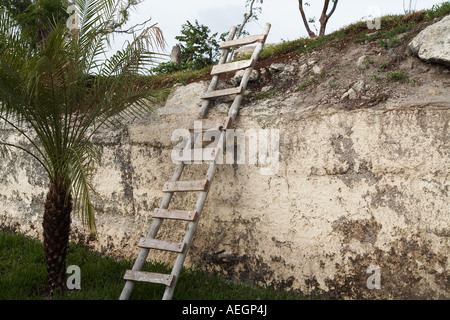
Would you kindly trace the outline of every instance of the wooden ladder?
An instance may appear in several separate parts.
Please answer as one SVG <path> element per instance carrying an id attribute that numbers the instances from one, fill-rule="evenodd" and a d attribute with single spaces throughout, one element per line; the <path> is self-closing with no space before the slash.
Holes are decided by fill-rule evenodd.
<path id="1" fill-rule="evenodd" d="M 210 162 L 205 179 L 193 181 L 179 181 L 186 163 L 182 161 L 178 163 L 171 180 L 165 183 L 162 191 L 164 195 L 160 207 L 154 210 L 152 224 L 146 238 L 141 238 L 138 245 L 141 249 L 136 259 L 132 270 L 127 270 L 124 276 L 126 282 L 119 300 L 126 300 L 130 297 L 136 281 L 162 284 L 166 286 L 162 300 L 171 300 L 175 289 L 176 284 L 195 231 L 215 173 L 218 156 L 223 154 L 221 147 L 213 148 L 205 161 Z M 230 128 L 236 119 L 249 79 L 256 62 L 260 55 L 271 27 L 270 23 L 266 23 L 263 34 L 234 39 L 237 27 L 232 27 L 225 42 L 221 43 L 222 54 L 218 64 L 210 71 L 213 76 L 207 91 L 201 97 L 204 101 L 200 111 L 201 131 L 196 130 L 194 125 L 190 127 L 191 137 L 190 142 L 192 151 L 197 137 L 200 133 L 209 130 L 220 130 L 220 136 L 219 141 L 224 141 L 226 129 Z M 149 253 L 150 249 L 169 251 L 178 253 L 170 275 L 146 272 L 141 271 Z M 166 219 L 189 221 L 183 241 L 178 243 L 155 239 L 164 219 Z M 206 118 L 211 99 L 228 95 L 236 95 L 226 118 L 215 120 Z M 168 209 L 172 196 L 178 192 L 199 192 L 195 209 L 189 211 Z M 216 90 L 220 74 L 245 69 L 240 86 L 228 89 Z M 226 63 L 231 48 L 247 45 L 257 43 L 253 53 L 249 60 Z"/>

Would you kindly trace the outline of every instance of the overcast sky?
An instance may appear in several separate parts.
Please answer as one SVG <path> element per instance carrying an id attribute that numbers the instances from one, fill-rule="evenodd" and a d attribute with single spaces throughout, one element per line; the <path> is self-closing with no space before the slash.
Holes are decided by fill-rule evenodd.
<path id="1" fill-rule="evenodd" d="M 246 9 L 245 4 L 246 0 L 144 0 L 131 14 L 130 23 L 140 23 L 151 17 L 151 23 L 157 23 L 162 30 L 168 45 L 165 53 L 170 54 L 171 49 L 177 42 L 175 36 L 180 35 L 181 25 L 188 21 L 193 22 L 197 19 L 199 23 L 208 26 L 212 32 L 224 33 L 230 30 L 231 26 L 241 23 Z M 266 22 L 270 22 L 272 26 L 267 43 L 276 43 L 285 40 L 292 40 L 308 36 L 301 19 L 297 0 L 264 0 L 262 11 L 258 16 L 259 20 L 248 25 L 247 30 L 252 34 L 261 33 L 263 27 Z M 361 20 L 365 21 L 367 17 L 376 12 L 383 16 L 389 14 L 404 14 L 404 6 L 409 7 L 410 0 L 340 0 L 335 12 L 328 22 L 327 33 L 334 31 L 342 27 Z M 310 6 L 305 8 L 307 16 L 319 18 L 324 0 L 309 0 Z M 412 6 L 416 11 L 430 8 L 435 4 L 441 4 L 443 0 L 412 0 Z M 123 37 L 117 37 L 115 47 L 120 47 L 123 42 Z"/>

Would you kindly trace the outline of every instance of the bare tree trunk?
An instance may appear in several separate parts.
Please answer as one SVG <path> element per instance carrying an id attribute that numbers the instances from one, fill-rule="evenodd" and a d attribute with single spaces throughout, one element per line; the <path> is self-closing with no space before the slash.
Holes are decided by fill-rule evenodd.
<path id="1" fill-rule="evenodd" d="M 316 34 L 310 29 L 309 24 L 304 11 L 303 6 L 303 1 L 301 0 L 299 0 L 299 8 L 303 21 L 303 22 L 305 26 L 309 36 L 312 38 L 316 37 Z"/>
<path id="2" fill-rule="evenodd" d="M 327 23 L 329 19 L 334 12 L 336 8 L 338 1 L 339 0 L 335 0 L 333 3 L 333 6 L 329 14 L 327 14 L 329 3 L 330 2 L 329 0 L 325 0 L 324 7 L 321 16 L 320 20 L 319 20 L 321 25 L 320 29 L 319 36 L 321 36 L 325 35 L 325 31 Z"/>
<path id="3" fill-rule="evenodd" d="M 321 36 L 325 35 L 326 26 L 328 22 L 329 19 L 335 11 L 336 8 L 338 3 L 338 0 L 333 1 L 333 6 L 330 12 L 328 14 L 327 12 L 329 7 L 330 1 L 331 0 L 325 0 L 324 5 L 321 16 L 319 20 L 320 24 L 319 36 Z M 314 32 L 310 29 L 308 21 L 303 8 L 303 1 L 299 0 L 299 8 L 302 18 L 304 24 L 308 33 L 309 37 L 314 38 L 317 36 Z"/>

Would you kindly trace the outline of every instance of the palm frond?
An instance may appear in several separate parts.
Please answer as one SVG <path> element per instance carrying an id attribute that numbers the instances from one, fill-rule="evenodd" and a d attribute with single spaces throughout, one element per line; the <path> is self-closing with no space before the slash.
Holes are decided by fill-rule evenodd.
<path id="1" fill-rule="evenodd" d="M 79 214 L 82 222 L 89 227 L 91 231 L 95 232 L 94 208 L 91 199 L 91 193 L 96 193 L 92 183 L 92 179 L 97 169 L 101 162 L 101 155 L 97 146 L 86 140 L 79 144 L 69 147 L 66 154 L 67 158 L 65 162 L 67 166 L 63 170 L 67 176 L 65 178 L 71 194 L 75 194 L 74 212 Z"/>
<path id="2" fill-rule="evenodd" d="M 63 177 L 66 190 L 74 199 L 74 209 L 80 216 L 84 224 L 95 230 L 94 209 L 91 196 L 95 193 L 92 180 L 101 159 L 100 148 L 91 142 L 92 135 L 105 125 L 120 124 L 122 120 L 131 117 L 143 117 L 151 111 L 150 102 L 156 102 L 157 97 L 149 84 L 136 82 L 137 75 L 144 74 L 150 70 L 158 54 L 148 49 L 160 49 L 165 43 L 162 32 L 155 24 L 147 28 L 124 47 L 109 58 L 105 58 L 109 43 L 111 21 L 117 8 L 119 0 L 75 0 L 74 4 L 80 16 L 80 30 L 69 30 L 63 25 L 54 25 L 41 51 L 32 51 L 20 32 L 10 32 L 16 24 L 8 12 L 0 7 L 0 119 L 10 125 L 27 139 L 31 146 L 30 150 L 20 145 L 16 146 L 30 153 L 45 169 L 51 183 Z M 0 144 L 2 148 L 14 146 L 6 143 Z"/>

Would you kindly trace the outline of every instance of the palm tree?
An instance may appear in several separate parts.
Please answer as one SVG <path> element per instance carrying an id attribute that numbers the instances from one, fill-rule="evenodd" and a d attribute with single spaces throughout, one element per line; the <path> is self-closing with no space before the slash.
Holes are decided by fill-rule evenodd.
<path id="1" fill-rule="evenodd" d="M 77 212 L 85 225 L 95 232 L 94 208 L 91 198 L 93 192 L 92 177 L 101 159 L 100 151 L 90 138 L 103 126 L 121 124 L 121 120 L 142 116 L 151 111 L 149 102 L 155 102 L 158 97 L 148 83 L 136 83 L 136 75 L 147 71 L 154 63 L 157 54 L 149 51 L 149 43 L 161 48 L 164 44 L 162 33 L 156 25 L 149 27 L 109 58 L 106 57 L 110 34 L 109 29 L 117 7 L 117 0 L 76 0 L 75 5 L 79 14 L 79 29 L 70 30 L 62 23 L 53 26 L 45 42 L 41 44 L 39 50 L 33 50 L 27 37 L 23 35 L 8 10 L 0 7 L 0 119 L 27 139 L 28 145 L 15 145 L 0 141 L 3 150 L 13 146 L 26 152 L 43 167 L 48 177 L 49 187 L 45 202 L 43 220 L 43 232 L 45 256 L 47 267 L 48 292 L 51 296 L 57 291 L 64 291 L 66 287 L 66 275 L 65 262 L 70 229 L 72 211 Z"/>

